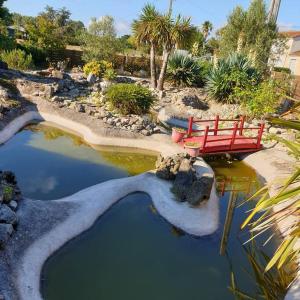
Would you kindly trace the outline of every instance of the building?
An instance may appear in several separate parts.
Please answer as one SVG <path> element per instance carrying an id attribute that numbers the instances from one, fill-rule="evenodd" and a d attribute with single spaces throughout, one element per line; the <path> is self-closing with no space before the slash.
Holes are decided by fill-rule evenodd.
<path id="1" fill-rule="evenodd" d="M 24 27 L 20 26 L 15 26 L 11 25 L 13 26 L 8 26 L 7 29 L 9 37 L 14 38 L 18 38 L 26 40 L 28 36 L 26 31 Z"/>
<path id="2" fill-rule="evenodd" d="M 287 37 L 287 48 L 284 53 L 280 56 L 275 65 L 277 67 L 282 67 L 290 69 L 292 74 L 296 76 L 300 76 L 300 31 L 288 31 L 284 32 L 280 32 Z"/>

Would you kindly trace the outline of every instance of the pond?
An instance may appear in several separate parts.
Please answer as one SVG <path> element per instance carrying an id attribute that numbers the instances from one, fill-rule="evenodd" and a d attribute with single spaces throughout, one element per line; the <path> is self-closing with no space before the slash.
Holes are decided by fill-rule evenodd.
<path id="1" fill-rule="evenodd" d="M 248 235 L 240 232 L 239 227 L 245 217 L 245 212 L 251 208 L 250 204 L 237 207 L 246 197 L 260 186 L 255 171 L 240 162 L 215 161 L 210 163 L 216 173 L 220 198 L 220 226 L 216 233 L 206 237 L 198 238 L 185 234 L 164 220 L 156 211 L 149 197 L 142 193 L 135 193 L 124 198 L 98 219 L 92 228 L 66 244 L 51 257 L 44 266 L 41 281 L 42 294 L 45 300 L 89 299 L 124 300 L 184 299 L 225 300 L 234 298 L 229 289 L 231 272 L 233 271 L 242 290 L 247 292 L 255 290 L 254 284 L 246 270 L 250 268 L 246 253 L 243 249 L 242 242 L 248 239 Z M 0 168 L 12 170 L 16 173 L 19 184 L 26 197 L 48 200 L 66 196 L 91 185 L 108 180 L 137 174 L 153 168 L 156 158 L 153 153 L 130 151 L 120 148 L 93 148 L 85 144 L 80 138 L 55 128 L 40 124 L 27 127 L 0 148 L 1 161 Z M 224 255 L 220 255 L 220 248 L 228 203 L 236 202 L 232 220 L 231 229 L 227 235 Z M 264 249 L 267 253 L 273 249 L 274 244 L 269 243 Z"/>
<path id="2" fill-rule="evenodd" d="M 109 180 L 138 174 L 150 170 L 154 168 L 157 155 L 153 152 L 126 148 L 98 147 L 93 148 L 85 143 L 80 137 L 51 126 L 47 126 L 47 122 L 28 126 L 17 134 L 5 144 L 0 147 L 0 170 L 12 170 L 17 176 L 18 182 L 23 194 L 28 198 L 46 200 L 57 199 L 72 194 L 90 186 Z"/>

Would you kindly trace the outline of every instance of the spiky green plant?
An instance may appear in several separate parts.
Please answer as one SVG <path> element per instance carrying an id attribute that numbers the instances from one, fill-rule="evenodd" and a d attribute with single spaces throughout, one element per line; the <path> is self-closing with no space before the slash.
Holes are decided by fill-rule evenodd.
<path id="1" fill-rule="evenodd" d="M 260 196 L 260 198 L 252 212 L 251 212 L 242 225 L 243 228 L 250 224 L 251 232 L 257 235 L 277 226 L 277 222 L 283 221 L 289 219 L 289 222 L 285 222 L 282 242 L 276 250 L 273 256 L 266 266 L 265 271 L 268 271 L 275 266 L 279 269 L 289 262 L 294 260 L 299 257 L 300 251 L 299 243 L 300 233 L 300 224 L 299 220 L 300 216 L 300 168 L 296 168 L 293 174 L 284 182 L 282 186 L 276 194 L 272 196 L 269 193 L 269 187 L 265 186 L 254 194 L 248 201 Z M 300 121 L 296 120 L 285 120 L 278 118 L 272 118 L 268 120 L 273 124 L 279 125 L 283 127 L 300 131 Z M 280 142 L 284 143 L 298 160 L 300 156 L 300 143 L 297 141 L 288 141 L 279 137 L 273 137 Z M 253 217 L 261 213 L 257 220 L 253 221 Z"/>
<path id="2" fill-rule="evenodd" d="M 168 68 L 167 71 L 168 77 L 174 85 L 179 86 L 192 86 L 196 84 L 200 79 L 201 69 L 199 64 L 191 57 L 186 55 L 180 54 L 175 54 L 170 57 L 168 64 Z"/>
<path id="3" fill-rule="evenodd" d="M 285 294 L 287 289 L 294 278 L 295 274 L 293 266 L 289 265 L 285 266 L 286 268 L 279 269 L 274 269 L 268 273 L 264 272 L 266 266 L 270 260 L 270 257 L 263 251 L 253 242 L 248 246 L 243 246 L 250 268 L 249 270 L 247 267 L 247 270 L 252 279 L 255 284 L 255 289 L 253 289 L 252 294 L 245 292 L 238 287 L 237 278 L 232 270 L 231 275 L 231 280 L 230 284 L 229 289 L 232 292 L 236 299 L 244 299 L 255 300 L 259 299 L 274 300 L 284 299 Z"/>
<path id="4" fill-rule="evenodd" d="M 219 101 L 229 101 L 231 95 L 236 87 L 244 88 L 252 85 L 256 85 L 260 81 L 261 77 L 259 72 L 253 67 L 251 65 L 250 61 L 244 56 L 238 53 L 234 53 L 227 58 L 219 60 L 216 67 L 211 70 L 207 77 L 207 90 L 210 97 L 215 99 Z"/>

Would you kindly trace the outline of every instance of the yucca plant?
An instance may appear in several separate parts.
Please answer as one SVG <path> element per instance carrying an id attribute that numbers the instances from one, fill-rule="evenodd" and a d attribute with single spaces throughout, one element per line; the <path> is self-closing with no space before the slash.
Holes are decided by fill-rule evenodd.
<path id="1" fill-rule="evenodd" d="M 220 101 L 228 102 L 230 99 L 230 95 L 233 94 L 235 88 L 238 87 L 243 88 L 255 85 L 261 80 L 261 76 L 259 72 L 253 67 L 247 57 L 240 54 L 234 53 L 227 58 L 219 60 L 216 67 L 211 70 L 207 77 L 207 90 L 210 97 Z"/>
<path id="2" fill-rule="evenodd" d="M 300 233 L 300 184 L 300 168 L 296 168 L 293 174 L 284 182 L 282 186 L 276 194 L 272 196 L 269 193 L 269 186 L 264 187 L 258 191 L 249 199 L 247 201 L 260 197 L 260 198 L 252 212 L 251 212 L 242 225 L 242 228 L 250 224 L 251 231 L 255 236 L 272 228 L 276 230 L 276 224 L 289 218 L 289 222 L 284 225 L 283 240 L 266 266 L 265 271 L 268 271 L 275 266 L 279 269 L 290 261 L 292 261 L 299 257 L 300 251 L 299 243 Z M 285 120 L 278 118 L 270 118 L 269 121 L 273 124 L 279 125 L 283 127 L 300 131 L 300 121 L 289 120 Z M 298 141 L 292 142 L 276 136 L 273 138 L 286 145 L 294 156 L 299 160 L 300 154 L 300 144 Z M 253 221 L 253 217 L 260 213 L 261 213 L 257 220 Z"/>
<path id="3" fill-rule="evenodd" d="M 179 86 L 192 86 L 196 84 L 199 79 L 201 72 L 201 68 L 199 64 L 191 57 L 186 55 L 180 54 L 175 54 L 170 57 L 168 64 L 167 74 L 169 79 L 174 85 Z"/>

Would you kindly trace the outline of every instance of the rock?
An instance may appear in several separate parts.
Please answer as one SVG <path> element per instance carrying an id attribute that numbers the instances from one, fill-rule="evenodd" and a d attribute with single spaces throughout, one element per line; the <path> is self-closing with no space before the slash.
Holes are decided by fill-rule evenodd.
<path id="1" fill-rule="evenodd" d="M 91 83 L 89 84 L 94 84 L 95 83 L 97 79 L 95 75 L 92 73 L 90 73 L 87 78 L 87 82 Z"/>
<path id="2" fill-rule="evenodd" d="M 13 211 L 16 211 L 18 204 L 16 201 L 13 200 L 9 202 L 8 205 Z"/>
<path id="3" fill-rule="evenodd" d="M 8 64 L 5 62 L 0 60 L 0 69 L 7 70 L 8 70 Z"/>
<path id="4" fill-rule="evenodd" d="M 211 174 L 207 174 L 193 182 L 190 188 L 188 188 L 186 196 L 186 201 L 190 204 L 194 206 L 197 206 L 203 202 L 209 200 L 212 188 L 214 182 L 214 178 Z"/>
<path id="5" fill-rule="evenodd" d="M 56 102 L 62 101 L 60 100 L 62 99 L 58 96 L 55 96 L 51 98 L 51 101 Z"/>
<path id="6" fill-rule="evenodd" d="M 280 129 L 275 127 L 270 127 L 269 129 L 269 133 L 272 134 L 281 134 L 282 133 Z"/>
<path id="7" fill-rule="evenodd" d="M 53 97 L 54 91 L 54 87 L 51 85 L 45 85 L 44 88 L 44 92 L 43 90 L 44 97 L 49 98 L 47 99 L 51 99 Z"/>
<path id="8" fill-rule="evenodd" d="M 0 101 L 3 100 L 4 100 L 4 101 L 9 99 L 9 94 L 7 90 L 1 86 L 0 87 Z"/>
<path id="9" fill-rule="evenodd" d="M 105 93 L 109 87 L 113 84 L 111 81 L 104 81 L 100 82 L 101 89 L 103 93 Z"/>
<path id="10" fill-rule="evenodd" d="M 64 79 L 64 73 L 58 70 L 53 70 L 51 74 L 53 78 L 54 77 L 60 79 Z"/>
<path id="11" fill-rule="evenodd" d="M 78 112 L 84 113 L 85 111 L 85 106 L 84 105 L 79 103 L 75 103 L 75 110 Z"/>
<path id="12" fill-rule="evenodd" d="M 3 223 L 15 225 L 17 222 L 17 216 L 15 212 L 10 208 L 7 205 L 3 204 L 0 207 L 0 223 Z"/>
<path id="13" fill-rule="evenodd" d="M 151 133 L 147 130 L 145 129 L 141 131 L 142 134 L 146 136 L 149 136 Z"/>
<path id="14" fill-rule="evenodd" d="M 13 232 L 13 226 L 10 224 L 0 224 L 0 247 L 3 248 L 12 234 Z"/>

